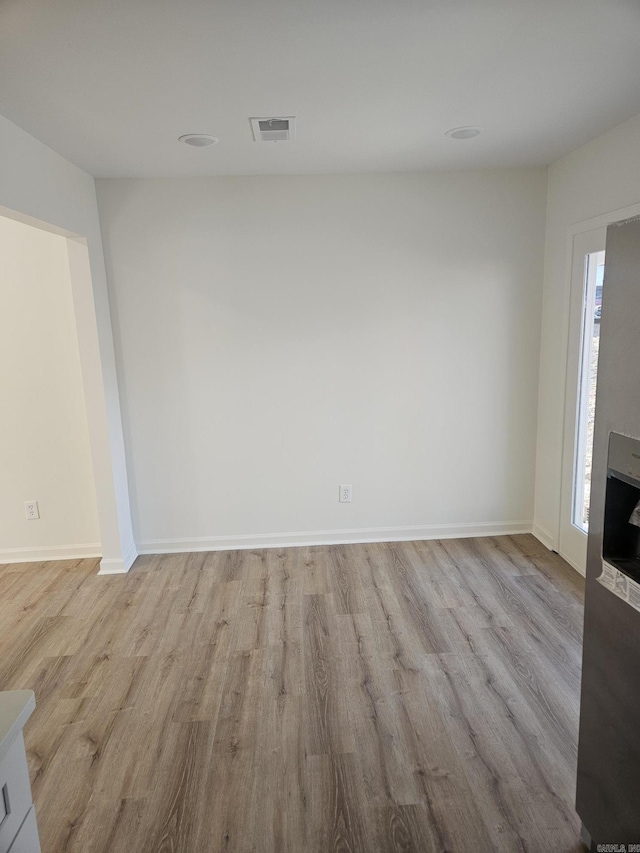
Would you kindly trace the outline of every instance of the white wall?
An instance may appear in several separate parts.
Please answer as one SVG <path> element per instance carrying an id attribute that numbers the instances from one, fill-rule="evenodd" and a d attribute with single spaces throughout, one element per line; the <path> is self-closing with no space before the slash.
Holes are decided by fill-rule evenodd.
<path id="1" fill-rule="evenodd" d="M 533 505 L 546 169 L 426 174 L 97 181 L 98 199 L 112 300 L 136 538 L 143 551 L 265 543 L 494 532 L 531 528 Z M 353 484 L 353 504 L 338 504 L 338 483 Z"/>
<path id="2" fill-rule="evenodd" d="M 68 241 L 69 262 L 73 265 L 72 284 L 75 311 L 78 321 L 78 341 L 81 358 L 102 544 L 102 567 L 108 570 L 123 570 L 135 557 L 129 506 L 127 479 L 113 347 L 110 315 L 93 178 L 71 164 L 6 119 L 0 117 L 0 204 L 7 215 L 18 215 L 44 222 L 86 238 L 91 271 L 84 270 L 86 251 L 82 245 Z"/>
<path id="3" fill-rule="evenodd" d="M 65 238 L 0 216 L 0 398 L 2 405 L 0 428 L 0 562 L 100 554 L 101 548 L 84 396 Z M 23 501 L 38 499 L 41 518 L 36 521 L 26 521 Z"/>
<path id="4" fill-rule="evenodd" d="M 640 203 L 640 115 L 624 123 L 554 163 L 549 169 L 543 321 L 541 349 L 535 515 L 536 533 L 550 547 L 557 549 L 559 536 L 561 465 L 567 347 L 570 272 L 567 262 L 568 231 L 572 225 Z"/>

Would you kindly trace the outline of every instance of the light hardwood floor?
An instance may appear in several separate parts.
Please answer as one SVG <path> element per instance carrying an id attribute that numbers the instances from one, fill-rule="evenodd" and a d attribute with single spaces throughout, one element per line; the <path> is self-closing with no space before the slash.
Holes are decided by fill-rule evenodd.
<path id="1" fill-rule="evenodd" d="M 24 732 L 44 853 L 161 853 L 387 851 L 497 853 L 579 851 L 579 823 L 573 808 L 579 690 L 583 583 L 576 573 L 529 535 L 497 538 L 189 554 L 139 558 L 128 576 L 96 576 L 96 561 L 0 566 L 0 689 L 33 688 L 38 708 Z"/>

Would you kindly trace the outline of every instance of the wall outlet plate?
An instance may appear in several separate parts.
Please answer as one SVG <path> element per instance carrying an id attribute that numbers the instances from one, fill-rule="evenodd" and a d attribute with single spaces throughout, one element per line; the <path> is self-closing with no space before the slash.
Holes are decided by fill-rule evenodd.
<path id="1" fill-rule="evenodd" d="M 40 519 L 38 501 L 28 501 L 24 503 L 25 509 L 25 515 L 28 520 Z"/>
<path id="2" fill-rule="evenodd" d="M 339 487 L 339 502 L 344 503 L 348 503 L 352 502 L 352 485 L 342 484 Z"/>

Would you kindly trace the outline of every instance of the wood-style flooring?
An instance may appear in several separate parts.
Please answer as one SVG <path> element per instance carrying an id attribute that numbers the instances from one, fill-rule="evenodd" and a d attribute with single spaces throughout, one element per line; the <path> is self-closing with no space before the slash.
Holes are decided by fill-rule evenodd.
<path id="1" fill-rule="evenodd" d="M 141 557 L 127 576 L 96 576 L 97 560 L 0 566 L 0 689 L 33 689 L 38 708 L 24 730 L 43 853 L 161 853 L 387 851 L 474 853 L 578 851 L 579 822 L 573 808 L 581 654 L 582 578 L 529 535 L 479 539 L 315 547 Z"/>

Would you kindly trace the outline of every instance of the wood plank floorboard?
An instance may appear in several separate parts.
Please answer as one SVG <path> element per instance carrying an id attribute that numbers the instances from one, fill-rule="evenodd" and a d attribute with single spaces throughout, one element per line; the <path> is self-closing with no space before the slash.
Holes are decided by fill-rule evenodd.
<path id="1" fill-rule="evenodd" d="M 97 560 L 0 565 L 0 690 L 33 689 L 38 707 L 24 730 L 43 853 L 396 853 L 542 853 L 579 851 L 579 823 L 573 807 L 580 680 L 583 580 L 530 535 L 495 538 L 292 548 L 141 557 L 127 576 L 97 576 Z"/>

